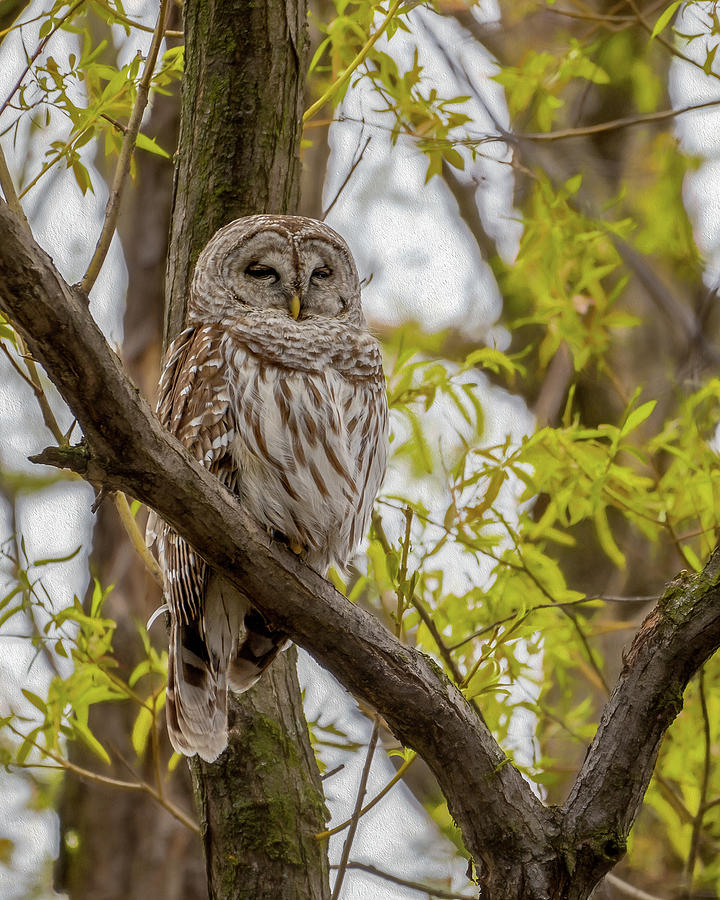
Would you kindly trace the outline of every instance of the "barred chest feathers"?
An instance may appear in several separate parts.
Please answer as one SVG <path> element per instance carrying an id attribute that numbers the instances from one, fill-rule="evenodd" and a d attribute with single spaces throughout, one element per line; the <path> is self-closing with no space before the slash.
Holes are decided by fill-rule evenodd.
<path id="1" fill-rule="evenodd" d="M 374 499 L 385 471 L 386 422 L 382 373 L 377 345 L 367 334 L 328 334 L 328 328 L 289 327 L 290 334 L 275 333 L 272 346 L 251 327 L 240 327 L 236 321 L 227 331 L 222 346 L 230 404 L 235 419 L 231 449 L 238 471 L 238 489 L 248 510 L 257 521 L 307 549 L 307 562 L 322 573 L 332 564 L 343 566 L 366 531 Z"/>

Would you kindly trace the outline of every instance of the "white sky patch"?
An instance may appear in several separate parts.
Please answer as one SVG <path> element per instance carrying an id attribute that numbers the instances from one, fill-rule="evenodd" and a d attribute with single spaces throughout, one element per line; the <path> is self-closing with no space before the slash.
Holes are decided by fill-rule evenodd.
<path id="1" fill-rule="evenodd" d="M 457 204 L 442 180 L 435 177 L 426 185 L 427 159 L 411 137 L 401 136 L 394 148 L 391 143 L 392 115 L 378 111 L 379 101 L 366 77 L 349 92 L 330 131 L 331 153 L 324 192 L 326 207 L 336 195 L 366 138 L 371 139 L 361 161 L 326 220 L 348 240 L 363 278 L 373 278 L 362 294 L 369 318 L 394 325 L 413 318 L 432 331 L 455 325 L 481 341 L 501 311 L 501 299 L 494 279 L 466 225 L 458 217 Z M 425 94 L 434 86 L 442 97 L 467 96 L 476 88 L 483 101 L 472 99 L 458 109 L 471 116 L 479 134 L 495 130 L 494 119 L 506 126 L 508 120 L 501 87 L 489 78 L 497 70 L 491 59 L 453 20 L 415 9 L 414 16 L 433 30 L 439 45 L 425 44 L 420 51 Z M 475 184 L 486 231 L 499 239 L 499 250 L 505 259 L 514 257 L 521 229 L 512 210 L 512 171 L 503 161 L 508 152 L 501 142 L 482 145 L 482 152 L 492 158 L 472 160 L 469 151 L 463 150 L 467 170 L 455 172 L 462 181 Z M 389 46 L 401 72 L 412 65 L 412 39 L 398 30 Z M 448 73 L 447 57 L 454 61 L 455 73 Z M 388 50 L 387 42 L 379 41 L 382 50 Z"/>
<path id="2" fill-rule="evenodd" d="M 676 117 L 675 130 L 684 152 L 699 158 L 701 164 L 697 170 L 686 175 L 683 193 L 686 208 L 694 226 L 694 236 L 699 249 L 706 259 L 704 280 L 711 288 L 720 285 L 720 106 L 692 112 Z M 720 83 L 686 61 L 674 57 L 671 66 L 669 92 L 673 107 L 678 108 L 720 99 Z M 682 52 L 702 66 L 707 54 L 717 42 L 717 36 L 709 34 L 689 42 L 679 41 Z M 682 6 L 674 24 L 676 29 L 684 33 L 692 34 L 705 30 L 700 8 Z M 712 4 L 704 4 L 710 14 Z"/>

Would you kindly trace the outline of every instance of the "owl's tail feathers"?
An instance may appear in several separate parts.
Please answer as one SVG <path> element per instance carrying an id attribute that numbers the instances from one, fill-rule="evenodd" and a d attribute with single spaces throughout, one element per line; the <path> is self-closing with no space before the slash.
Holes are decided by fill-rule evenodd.
<path id="1" fill-rule="evenodd" d="M 175 750 L 189 756 L 197 754 L 207 762 L 213 762 L 226 748 L 228 739 L 227 720 L 227 685 L 228 669 L 243 631 L 243 617 L 247 606 L 234 588 L 220 576 L 212 575 L 207 583 L 201 618 L 188 624 L 178 622 L 171 614 L 166 711 L 169 736 Z"/>
<path id="2" fill-rule="evenodd" d="M 213 666 L 208 649 L 196 622 L 187 626 L 172 619 L 169 646 L 166 709 L 168 732 L 172 746 L 176 751 L 188 756 L 197 754 L 207 762 L 213 762 L 223 751 L 227 744 L 227 686 L 224 666 L 219 671 Z"/>
<path id="3" fill-rule="evenodd" d="M 254 685 L 280 652 L 287 649 L 291 644 L 284 632 L 271 627 L 257 610 L 250 607 L 244 617 L 244 635 L 240 638 L 228 669 L 228 685 L 236 692 L 246 691 Z"/>
<path id="4" fill-rule="evenodd" d="M 168 731 L 173 749 L 185 755 L 198 755 L 208 762 L 213 762 L 226 748 L 228 739 L 227 720 L 227 686 L 241 693 L 252 687 L 280 652 L 288 647 L 290 642 L 284 633 L 271 627 L 259 612 L 251 607 L 222 579 L 216 576 L 208 584 L 201 622 L 181 623 L 171 616 L 166 707 Z"/>

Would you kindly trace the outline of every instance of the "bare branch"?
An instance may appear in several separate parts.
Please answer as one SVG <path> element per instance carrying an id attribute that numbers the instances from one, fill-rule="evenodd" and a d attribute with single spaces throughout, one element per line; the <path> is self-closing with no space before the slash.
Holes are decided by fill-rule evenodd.
<path id="1" fill-rule="evenodd" d="M 358 788 L 355 805 L 352 814 L 348 833 L 344 843 L 340 863 L 338 867 L 331 900 L 339 900 L 342 885 L 349 858 L 350 852 L 360 818 L 362 814 L 362 807 L 372 762 L 378 739 L 380 718 L 376 715 Z"/>
<path id="2" fill-rule="evenodd" d="M 403 879 L 389 873 L 382 871 L 371 865 L 353 861 L 347 864 L 347 868 L 368 873 L 382 879 L 425 894 L 438 900 L 473 900 L 468 896 L 447 891 L 424 884 Z"/>

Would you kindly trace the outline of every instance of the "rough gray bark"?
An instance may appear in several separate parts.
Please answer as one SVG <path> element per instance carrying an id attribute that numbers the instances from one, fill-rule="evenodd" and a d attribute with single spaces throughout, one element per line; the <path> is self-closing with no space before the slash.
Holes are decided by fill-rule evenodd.
<path id="1" fill-rule="evenodd" d="M 424 655 L 399 643 L 373 616 L 350 603 L 250 520 L 231 495 L 187 454 L 178 442 L 165 433 L 125 374 L 92 319 L 83 298 L 64 282 L 47 255 L 36 245 L 4 204 L 0 206 L 0 307 L 20 331 L 78 419 L 86 440 L 78 447 L 50 448 L 34 460 L 71 468 L 99 487 L 125 490 L 153 507 L 231 581 L 250 592 L 258 608 L 326 666 L 346 687 L 382 714 L 400 741 L 418 751 L 434 771 L 484 882 L 484 896 L 496 900 L 586 900 L 597 882 L 623 854 L 627 834 L 653 769 L 660 738 L 678 713 L 687 681 L 720 645 L 720 551 L 716 551 L 701 574 L 676 580 L 669 588 L 636 637 L 565 808 L 544 808 L 505 756 L 475 710 Z"/>
<path id="2" fill-rule="evenodd" d="M 306 64 L 306 0 L 267 0 L 261 4 L 239 0 L 189 0 L 184 4 L 185 69 L 166 287 L 165 344 L 184 326 L 187 290 L 198 253 L 218 228 L 241 215 L 262 212 L 295 213 L 299 190 L 299 150 Z M 310 745 L 293 654 L 283 655 L 248 694 L 229 697 L 230 739 L 228 750 L 211 766 L 196 758 L 190 763 L 200 816 L 210 898 L 260 900 L 281 897 L 291 900 L 322 900 L 330 895 L 326 846 L 313 836 L 324 829 L 326 814 L 318 771 Z"/>
<path id="3" fill-rule="evenodd" d="M 183 85 L 182 114 L 167 280 L 168 305 L 165 334 L 166 342 L 183 327 L 187 290 L 197 256 L 218 227 L 239 216 L 261 212 L 289 213 L 296 210 L 300 184 L 299 152 L 306 61 L 307 0 L 265 0 L 261 3 L 249 3 L 244 0 L 191 0 L 184 5 L 186 64 Z"/>

